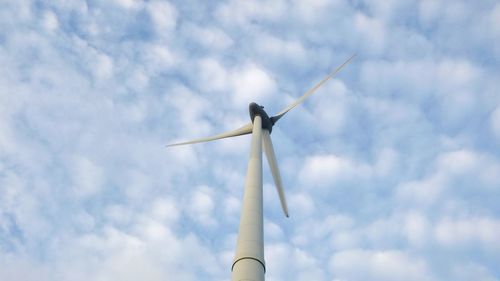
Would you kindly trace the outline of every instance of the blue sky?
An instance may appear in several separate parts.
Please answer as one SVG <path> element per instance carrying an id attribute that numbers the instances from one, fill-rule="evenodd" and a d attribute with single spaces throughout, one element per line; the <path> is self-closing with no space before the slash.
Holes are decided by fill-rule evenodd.
<path id="1" fill-rule="evenodd" d="M 500 79 L 500 4 L 496 1 L 367 1 L 359 0 L 265 1 L 158 1 L 117 0 L 109 1 L 0 1 L 0 280 L 228 280 L 234 251 L 250 140 L 248 136 L 190 146 L 165 149 L 167 143 L 215 134 L 247 124 L 249 102 L 262 103 L 270 114 L 277 113 L 352 54 L 359 54 L 353 62 L 298 108 L 287 114 L 274 129 L 272 135 L 287 195 L 291 218 L 284 218 L 266 163 L 264 174 L 264 195 L 267 280 L 500 280 L 500 244 Z"/>

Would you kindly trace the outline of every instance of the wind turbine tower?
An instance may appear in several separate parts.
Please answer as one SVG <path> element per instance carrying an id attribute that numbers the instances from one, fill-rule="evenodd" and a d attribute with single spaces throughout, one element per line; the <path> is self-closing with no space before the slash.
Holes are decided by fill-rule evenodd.
<path id="1" fill-rule="evenodd" d="M 289 111 L 301 103 L 337 73 L 356 56 L 353 55 L 302 96 L 283 110 L 270 118 L 263 106 L 253 102 L 249 104 L 249 110 L 251 122 L 238 129 L 210 137 L 184 142 L 167 145 L 172 146 L 192 144 L 248 134 L 252 134 L 251 148 L 247 171 L 241 215 L 235 255 L 232 266 L 232 281 L 265 281 L 266 266 L 264 256 L 263 211 L 262 149 L 265 152 L 285 216 L 289 217 L 285 196 L 274 150 L 270 135 L 276 122 Z"/>

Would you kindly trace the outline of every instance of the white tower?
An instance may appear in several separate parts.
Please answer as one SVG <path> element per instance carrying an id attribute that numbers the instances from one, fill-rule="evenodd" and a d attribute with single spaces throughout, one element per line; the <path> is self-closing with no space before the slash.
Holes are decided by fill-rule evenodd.
<path id="1" fill-rule="evenodd" d="M 262 162 L 262 120 L 260 116 L 255 116 L 253 123 L 251 149 L 248 166 L 243 201 L 236 252 L 232 267 L 232 281 L 239 281 L 248 280 L 257 281 L 263 281 L 265 271 L 263 231 L 263 217 Z"/>

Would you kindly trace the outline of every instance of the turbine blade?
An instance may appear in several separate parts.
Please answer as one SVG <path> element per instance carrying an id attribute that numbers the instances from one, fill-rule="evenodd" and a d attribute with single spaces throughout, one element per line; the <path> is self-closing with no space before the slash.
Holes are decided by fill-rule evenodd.
<path id="1" fill-rule="evenodd" d="M 242 127 L 235 130 L 223 133 L 209 137 L 196 139 L 194 140 L 178 143 L 171 144 L 167 145 L 167 147 L 183 145 L 192 144 L 211 141 L 225 138 L 238 136 L 242 135 L 249 134 L 252 132 L 253 127 L 252 123 L 248 123 Z"/>
<path id="2" fill-rule="evenodd" d="M 282 116 L 295 107 L 301 103 L 307 98 L 311 95 L 326 82 L 339 72 L 345 66 L 357 55 L 355 54 L 354 54 L 341 65 L 338 67 L 322 80 L 317 84 L 306 92 L 306 93 L 291 104 L 276 115 L 271 118 L 272 122 L 277 122 Z"/>
<path id="3" fill-rule="evenodd" d="M 281 206 L 286 217 L 289 217 L 287 205 L 283 187 L 279 170 L 272 142 L 270 136 L 269 130 L 262 130 L 262 136 L 264 149 L 272 174 L 280 200 Z"/>

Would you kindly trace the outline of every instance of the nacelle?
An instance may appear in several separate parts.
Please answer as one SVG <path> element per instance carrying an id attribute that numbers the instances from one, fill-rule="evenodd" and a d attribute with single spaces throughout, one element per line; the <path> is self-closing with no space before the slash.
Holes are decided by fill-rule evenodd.
<path id="1" fill-rule="evenodd" d="M 268 115 L 265 111 L 263 106 L 261 106 L 254 102 L 253 102 L 249 104 L 249 112 L 252 122 L 254 121 L 254 117 L 258 115 L 259 116 L 261 117 L 262 121 L 262 129 L 268 130 L 270 134 L 271 133 L 273 125 L 273 123 Z"/>

